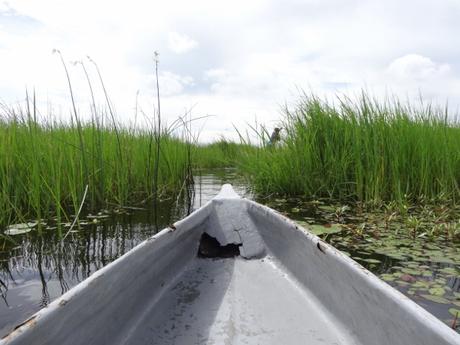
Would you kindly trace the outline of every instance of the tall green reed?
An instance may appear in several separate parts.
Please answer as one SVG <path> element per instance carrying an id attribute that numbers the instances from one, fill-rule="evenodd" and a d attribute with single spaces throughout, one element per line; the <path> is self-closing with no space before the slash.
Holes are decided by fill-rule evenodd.
<path id="1" fill-rule="evenodd" d="M 293 110 L 285 109 L 283 128 L 285 139 L 276 147 L 265 147 L 266 139 L 257 151 L 243 156 L 242 168 L 248 175 L 258 191 L 267 194 L 271 193 L 303 195 L 370 202 L 378 202 L 391 200 L 404 201 L 441 198 L 456 202 L 460 195 L 460 128 L 456 119 L 447 117 L 447 110 L 428 106 L 413 107 L 409 104 L 403 104 L 396 100 L 380 102 L 364 94 L 358 102 L 343 98 L 332 104 L 313 96 L 304 96 Z"/>
<path id="2" fill-rule="evenodd" d="M 238 156 L 241 151 L 249 149 L 249 145 L 245 145 L 230 141 L 222 137 L 222 138 L 209 144 L 197 144 L 194 148 L 194 166 L 202 168 L 210 168 L 233 167 L 238 164 Z"/>
<path id="3" fill-rule="evenodd" d="M 74 122 L 65 123 L 54 120 L 46 122 L 35 122 L 26 109 L 17 109 L 5 108 L 0 118 L 0 224 L 7 224 L 18 220 L 34 218 L 44 218 L 54 215 L 65 218 L 71 209 L 78 209 L 85 186 L 89 186 L 88 198 L 92 199 L 89 208 L 106 207 L 109 202 L 120 205 L 137 204 L 151 199 L 155 184 L 150 177 L 153 166 L 145 166 L 152 147 L 156 149 L 157 141 L 151 142 L 151 129 L 138 129 L 120 126 L 116 134 L 113 127 L 102 125 L 94 120 L 78 125 Z M 162 158 L 158 163 L 158 180 L 157 184 L 159 197 L 180 189 L 189 160 L 187 144 L 180 138 L 162 131 L 158 138 L 162 151 Z M 120 162 L 119 157 L 120 148 L 124 157 L 130 157 Z M 86 158 L 85 164 L 82 158 L 83 154 Z M 89 173 L 85 175 L 85 165 Z M 84 143 L 83 149 L 80 141 Z"/>

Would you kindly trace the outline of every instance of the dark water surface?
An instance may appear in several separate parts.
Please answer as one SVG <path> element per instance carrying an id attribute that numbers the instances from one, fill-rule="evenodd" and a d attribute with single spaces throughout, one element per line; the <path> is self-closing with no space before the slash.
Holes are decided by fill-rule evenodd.
<path id="1" fill-rule="evenodd" d="M 0 338 L 5 335 L 17 325 L 102 267 L 108 264 L 160 230 L 185 216 L 188 212 L 201 206 L 218 193 L 223 183 L 232 183 L 239 194 L 250 197 L 245 186 L 232 170 L 225 170 L 201 174 L 196 176 L 194 199 L 191 204 L 174 198 L 162 202 L 159 206 L 156 219 L 153 210 L 132 210 L 102 211 L 100 215 L 85 217 L 81 227 L 68 235 L 62 243 L 54 223 L 50 221 L 40 232 L 36 229 L 25 234 L 12 236 L 16 243 L 6 242 L 0 249 Z M 62 230 L 63 235 L 69 230 L 70 224 L 66 224 Z"/>
<path id="2" fill-rule="evenodd" d="M 0 248 L 0 337 L 6 334 L 18 324 L 102 267 L 119 257 L 147 238 L 181 218 L 194 209 L 198 208 L 218 193 L 223 183 L 231 183 L 239 194 L 249 198 L 254 198 L 244 181 L 231 170 L 196 173 L 193 201 L 188 203 L 174 198 L 162 202 L 156 215 L 152 210 L 121 210 L 101 211 L 99 215 L 85 217 L 81 227 L 68 235 L 63 242 L 52 220 L 40 232 L 36 229 L 25 234 L 12 236 L 16 243 L 5 242 Z M 266 204 L 318 233 L 323 239 L 332 244 L 451 326 L 457 308 L 460 312 L 460 245 L 444 236 L 427 239 L 424 235 L 413 236 L 403 229 L 406 225 L 395 221 L 387 222 L 383 215 L 362 213 L 357 215 L 348 208 L 340 205 L 329 205 L 318 201 L 295 199 L 259 199 L 260 203 Z M 66 233 L 69 227 L 68 223 L 62 231 Z"/>

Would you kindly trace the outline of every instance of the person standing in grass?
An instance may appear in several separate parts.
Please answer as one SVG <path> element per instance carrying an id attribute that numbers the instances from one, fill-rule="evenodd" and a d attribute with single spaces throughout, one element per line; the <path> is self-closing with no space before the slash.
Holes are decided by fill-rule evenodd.
<path id="1" fill-rule="evenodd" d="M 273 146 L 277 143 L 276 142 L 280 141 L 280 134 L 281 128 L 276 127 L 272 133 L 270 137 L 270 139 L 267 146 Z"/>

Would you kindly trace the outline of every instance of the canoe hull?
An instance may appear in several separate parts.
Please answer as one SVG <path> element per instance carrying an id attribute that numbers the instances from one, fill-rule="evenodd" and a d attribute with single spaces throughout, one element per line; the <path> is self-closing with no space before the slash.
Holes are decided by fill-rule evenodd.
<path id="1" fill-rule="evenodd" d="M 164 230 L 97 272 L 42 310 L 2 340 L 0 344 L 191 344 L 367 344 L 409 344 L 432 345 L 460 344 L 460 336 L 423 309 L 352 260 L 293 222 L 265 206 L 239 198 L 227 184 L 217 197 L 185 219 Z M 205 232 L 218 240 L 221 245 L 239 244 L 241 257 L 204 259 L 197 256 L 201 236 Z"/>

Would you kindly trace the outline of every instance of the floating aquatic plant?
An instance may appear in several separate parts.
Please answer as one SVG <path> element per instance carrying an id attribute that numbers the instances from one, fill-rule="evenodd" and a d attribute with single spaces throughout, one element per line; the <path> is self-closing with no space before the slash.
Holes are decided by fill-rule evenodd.
<path id="1" fill-rule="evenodd" d="M 38 222 L 28 222 L 30 223 L 25 223 L 15 224 L 9 225 L 4 232 L 4 234 L 12 236 L 17 235 L 24 234 L 30 232 L 36 225 L 37 227 Z"/>

